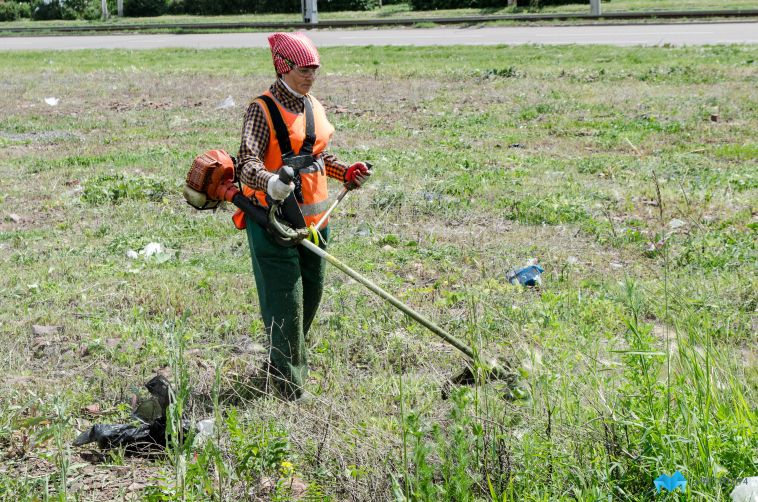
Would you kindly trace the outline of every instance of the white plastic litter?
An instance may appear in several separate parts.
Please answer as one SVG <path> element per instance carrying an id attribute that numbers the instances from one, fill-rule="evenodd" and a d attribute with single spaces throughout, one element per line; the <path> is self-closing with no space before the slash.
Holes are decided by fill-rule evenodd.
<path id="1" fill-rule="evenodd" d="M 203 435 L 212 436 L 214 429 L 214 419 L 205 419 L 197 422 L 198 435 Z"/>
<path id="2" fill-rule="evenodd" d="M 137 252 L 133 250 L 129 249 L 126 253 L 127 258 L 131 259 L 133 260 L 138 258 L 139 256 Z"/>
<path id="3" fill-rule="evenodd" d="M 758 477 L 747 477 L 737 484 L 731 493 L 730 496 L 733 502 L 758 502 Z"/>
<path id="4" fill-rule="evenodd" d="M 675 218 L 669 222 L 669 226 L 673 229 L 677 229 L 682 227 L 686 225 L 686 224 L 687 223 L 682 220 Z"/>
<path id="5" fill-rule="evenodd" d="M 144 262 L 148 262 L 154 264 L 162 264 L 178 257 L 177 253 L 173 250 L 164 248 L 160 243 L 154 242 L 150 242 L 138 253 L 138 257 L 141 257 Z"/>
<path id="6" fill-rule="evenodd" d="M 60 98 L 52 97 L 48 97 L 44 99 L 45 103 L 49 105 L 50 106 L 57 106 L 60 100 L 58 99 Z"/>
<path id="7" fill-rule="evenodd" d="M 196 428 L 197 432 L 194 438 L 193 442 L 193 446 L 196 447 L 202 446 L 204 443 L 213 437 L 214 429 L 214 419 L 204 419 L 196 423 Z"/>
<path id="8" fill-rule="evenodd" d="M 144 257 L 149 257 L 155 255 L 163 253 L 163 249 L 160 243 L 154 242 L 150 242 L 141 250 L 139 254 L 146 256 Z"/>
<path id="9" fill-rule="evenodd" d="M 237 105 L 236 104 L 232 96 L 230 95 L 229 95 L 222 101 L 216 106 L 216 109 L 227 109 L 232 108 Z"/>
<path id="10" fill-rule="evenodd" d="M 177 115 L 173 116 L 169 123 L 169 127 L 174 128 L 178 128 L 188 123 L 188 119 L 182 117 L 180 116 Z"/>

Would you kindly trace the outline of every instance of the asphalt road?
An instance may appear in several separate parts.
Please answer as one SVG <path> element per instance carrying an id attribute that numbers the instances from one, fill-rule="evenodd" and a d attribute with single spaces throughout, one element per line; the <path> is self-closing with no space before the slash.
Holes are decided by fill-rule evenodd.
<path id="1" fill-rule="evenodd" d="M 643 45 L 648 46 L 662 45 L 751 44 L 758 43 L 758 22 L 730 23 L 664 24 L 507 27 L 408 29 L 341 30 L 311 30 L 307 33 L 319 47 L 369 45 L 467 45 L 576 44 L 601 44 L 621 46 Z M 28 37 L 0 37 L 0 50 L 50 50 L 117 49 L 194 48 L 225 48 L 268 47 L 267 33 L 210 33 L 212 34 L 104 35 Z"/>

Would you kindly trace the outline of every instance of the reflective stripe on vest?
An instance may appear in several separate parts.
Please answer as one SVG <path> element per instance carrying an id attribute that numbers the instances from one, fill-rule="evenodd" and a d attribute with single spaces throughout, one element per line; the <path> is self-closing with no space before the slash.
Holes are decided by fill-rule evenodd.
<path id="1" fill-rule="evenodd" d="M 329 198 L 320 202 L 308 204 L 300 204 L 299 206 L 303 215 L 306 220 L 306 223 L 311 224 L 308 220 L 308 217 L 316 217 L 316 221 L 313 223 L 318 222 L 320 217 L 329 207 L 330 203 Z"/>
<path id="2" fill-rule="evenodd" d="M 327 184 L 325 171 L 320 169 L 306 169 L 301 172 L 301 181 L 303 196 L 303 202 L 300 207 L 307 225 L 316 224 L 329 206 Z M 316 139 L 313 149 L 313 155 L 317 156 L 325 150 L 333 136 L 334 128 L 329 122 L 323 107 L 315 98 L 311 97 L 315 126 Z M 305 136 L 305 118 L 304 113 L 297 114 L 288 110 L 278 102 L 268 90 L 265 94 L 273 98 L 290 133 L 289 138 L 293 152 L 300 152 Z M 271 172 L 276 172 L 283 164 L 279 145 L 271 118 L 265 105 L 260 100 L 256 100 L 263 110 L 269 127 L 269 144 L 264 157 L 263 162 L 266 169 Z M 264 192 L 252 189 L 244 185 L 244 192 L 247 197 L 254 196 L 263 207 L 267 206 Z"/>

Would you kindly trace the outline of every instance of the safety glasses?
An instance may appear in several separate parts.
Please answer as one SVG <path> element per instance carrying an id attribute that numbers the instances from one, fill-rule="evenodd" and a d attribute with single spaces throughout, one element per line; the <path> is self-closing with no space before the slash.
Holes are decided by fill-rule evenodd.
<path id="1" fill-rule="evenodd" d="M 301 76 L 306 77 L 314 77 L 318 75 L 319 69 L 320 68 L 300 67 L 293 61 L 279 53 L 276 54 L 285 61 L 290 67 L 294 72 Z"/>

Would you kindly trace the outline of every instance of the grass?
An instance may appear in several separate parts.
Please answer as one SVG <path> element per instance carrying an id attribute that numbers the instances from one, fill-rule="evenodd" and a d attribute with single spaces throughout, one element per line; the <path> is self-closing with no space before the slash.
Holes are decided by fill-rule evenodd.
<path id="1" fill-rule="evenodd" d="M 331 252 L 473 346 L 514 360 L 530 399 L 505 401 L 501 383 L 479 383 L 440 400 L 440 381 L 461 369 L 462 361 L 449 347 L 331 268 L 323 304 L 309 339 L 315 405 L 300 408 L 258 395 L 249 387 L 265 344 L 245 238 L 231 226 L 230 211 L 196 213 L 180 197 L 183 179 L 194 155 L 213 147 L 236 151 L 244 103 L 269 85 L 272 71 L 266 50 L 90 51 L 4 54 L 0 121 L 0 277 L 3 389 L 0 395 L 1 499 L 175 500 L 290 499 L 295 492 L 314 500 L 650 500 L 657 475 L 680 470 L 690 482 L 688 495 L 661 496 L 666 499 L 724 500 L 740 477 L 756 474 L 758 372 L 755 352 L 757 145 L 756 47 L 748 46 L 669 48 L 554 47 L 426 48 L 380 47 L 323 49 L 324 70 L 314 91 L 325 105 L 337 130 L 332 150 L 344 159 L 370 159 L 377 169 L 368 187 L 349 196 L 334 218 Z M 166 456 L 144 459 L 115 454 L 94 465 L 69 443 L 88 424 L 128 421 L 130 394 L 159 369 L 172 378 L 179 397 L 170 417 L 214 418 L 217 433 L 202 447 L 190 440 L 172 443 Z M 506 284 L 505 274 L 534 256 L 546 270 L 539 292 Z M 126 258 L 153 241 L 166 251 L 151 257 Z M 238 104 L 233 110 L 215 109 L 230 94 Z M 43 103 L 50 95 L 61 99 L 55 108 Z"/>
<path id="2" fill-rule="evenodd" d="M 560 6 L 549 6 L 539 9 L 533 9 L 522 7 L 512 7 L 477 9 L 472 8 L 423 11 L 411 11 L 409 4 L 388 5 L 369 11 L 319 12 L 319 20 L 325 21 L 342 20 L 425 18 L 518 14 L 525 13 L 589 13 L 589 3 L 579 3 Z M 270 23 L 302 22 L 302 16 L 298 14 L 244 14 L 238 15 L 203 16 L 183 15 L 166 15 L 157 17 L 135 18 L 119 18 L 114 16 L 105 22 L 101 21 L 65 20 L 39 21 L 23 20 L 8 22 L 0 22 L 0 28 L 19 27 L 48 27 L 113 24 L 149 24 L 206 23 L 210 22 L 229 23 L 243 22 Z M 690 10 L 694 11 L 709 10 L 733 10 L 756 9 L 755 0 L 725 0 L 716 5 L 708 0 L 615 0 L 602 3 L 603 13 L 621 12 Z"/>

